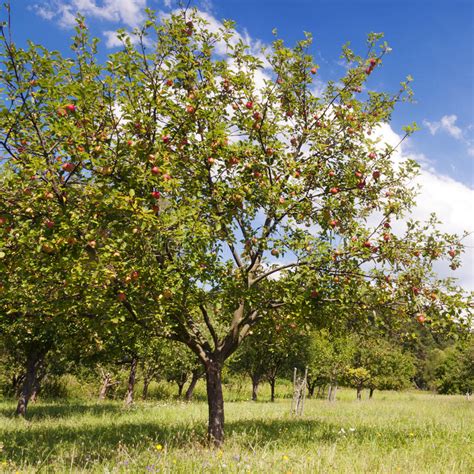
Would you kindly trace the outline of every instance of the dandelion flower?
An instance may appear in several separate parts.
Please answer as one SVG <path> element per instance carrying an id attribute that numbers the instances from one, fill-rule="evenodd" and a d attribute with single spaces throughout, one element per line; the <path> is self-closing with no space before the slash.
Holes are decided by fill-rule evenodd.
<path id="1" fill-rule="evenodd" d="M 286 461 L 290 458 L 286 455 L 283 455 L 282 458 L 282 460 Z"/>
<path id="2" fill-rule="evenodd" d="M 163 448 L 164 447 L 160 444 L 156 444 L 155 447 L 155 448 L 157 451 L 161 451 Z"/>

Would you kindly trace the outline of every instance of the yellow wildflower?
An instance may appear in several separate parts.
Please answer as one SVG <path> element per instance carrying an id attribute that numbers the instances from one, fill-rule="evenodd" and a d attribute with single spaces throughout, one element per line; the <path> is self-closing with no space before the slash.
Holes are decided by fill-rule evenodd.
<path id="1" fill-rule="evenodd" d="M 156 446 L 155 444 L 155 448 L 157 451 L 161 451 L 163 448 L 163 446 L 161 444 L 157 444 Z"/>

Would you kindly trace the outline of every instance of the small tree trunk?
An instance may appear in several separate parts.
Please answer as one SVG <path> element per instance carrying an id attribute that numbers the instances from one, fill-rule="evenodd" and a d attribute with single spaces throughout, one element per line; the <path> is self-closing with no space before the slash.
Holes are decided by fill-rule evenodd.
<path id="1" fill-rule="evenodd" d="M 145 375 L 144 377 L 142 395 L 142 400 L 146 400 L 148 395 L 148 391 L 149 385 L 151 381 L 149 377 Z"/>
<path id="2" fill-rule="evenodd" d="M 275 401 L 275 393 L 276 377 L 273 377 L 269 379 L 270 386 L 271 390 L 271 396 L 270 401 L 273 402 Z"/>
<path id="3" fill-rule="evenodd" d="M 110 373 L 105 373 L 103 376 L 103 380 L 102 385 L 99 392 L 99 400 L 102 401 L 106 399 L 108 391 L 111 385 L 111 377 Z"/>
<path id="4" fill-rule="evenodd" d="M 252 381 L 252 401 L 257 401 L 258 395 L 258 391 L 260 380 L 260 378 L 255 376 L 253 376 L 251 377 Z"/>
<path id="5" fill-rule="evenodd" d="M 315 388 L 316 384 L 316 382 L 311 383 L 313 384 L 308 384 L 308 398 L 312 398 L 314 395 Z"/>
<path id="6" fill-rule="evenodd" d="M 199 370 L 194 370 L 192 373 L 192 378 L 190 384 L 187 389 L 185 395 L 185 399 L 186 401 L 190 401 L 192 399 L 194 390 L 197 383 L 202 374 Z"/>
<path id="7" fill-rule="evenodd" d="M 220 362 L 211 359 L 206 364 L 206 384 L 209 416 L 208 425 L 208 440 L 216 447 L 222 446 L 224 439 L 224 405 L 222 387 L 222 366 Z"/>
<path id="8" fill-rule="evenodd" d="M 332 386 L 330 383 L 328 391 L 328 401 L 332 401 Z"/>
<path id="9" fill-rule="evenodd" d="M 138 362 L 138 358 L 133 357 L 130 366 L 130 370 L 126 394 L 124 402 L 125 406 L 131 406 L 133 403 L 134 394 L 134 390 L 136 378 L 136 373 Z"/>
<path id="10" fill-rule="evenodd" d="M 38 366 L 42 360 L 42 355 L 35 351 L 32 351 L 28 356 L 26 364 L 25 376 L 19 398 L 16 411 L 16 415 L 24 417 L 26 416 L 27 406 L 35 387 L 36 379 L 36 374 Z"/>
<path id="11" fill-rule="evenodd" d="M 181 398 L 185 382 L 181 381 L 179 381 L 177 382 L 178 388 L 178 398 Z"/>
<path id="12" fill-rule="evenodd" d="M 361 394 L 362 396 L 361 391 L 362 393 L 362 387 L 358 386 L 357 389 L 357 400 L 360 401 L 361 401 L 362 397 Z"/>
<path id="13" fill-rule="evenodd" d="M 369 390 L 369 399 L 372 399 L 373 395 L 375 389 L 371 387 Z"/>

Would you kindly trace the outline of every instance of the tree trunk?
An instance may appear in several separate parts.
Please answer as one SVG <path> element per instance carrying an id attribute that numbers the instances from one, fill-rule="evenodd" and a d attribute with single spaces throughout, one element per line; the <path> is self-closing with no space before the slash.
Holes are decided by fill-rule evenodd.
<path id="1" fill-rule="evenodd" d="M 26 416 L 27 406 L 35 387 L 36 379 L 36 374 L 38 367 L 41 362 L 43 357 L 39 352 L 33 351 L 28 356 L 26 364 L 25 376 L 19 398 L 16 411 L 16 415 L 24 417 Z"/>
<path id="2" fill-rule="evenodd" d="M 269 379 L 270 386 L 271 390 L 271 396 L 270 401 L 273 402 L 275 401 L 275 391 L 276 377 L 273 377 Z"/>
<path id="3" fill-rule="evenodd" d="M 314 396 L 314 392 L 316 384 L 316 382 L 311 383 L 313 384 L 308 384 L 308 398 L 312 398 Z"/>
<path id="4" fill-rule="evenodd" d="M 192 373 L 192 378 L 190 384 L 187 389 L 185 394 L 185 398 L 186 402 L 191 400 L 193 395 L 194 389 L 198 381 L 202 374 L 199 370 L 194 370 Z"/>
<path id="5" fill-rule="evenodd" d="M 181 398 L 185 382 L 181 381 L 179 381 L 178 383 L 177 381 L 178 389 L 178 398 Z"/>
<path id="6" fill-rule="evenodd" d="M 131 361 L 129 377 L 128 381 L 127 390 L 124 402 L 125 406 L 131 406 L 133 403 L 134 394 L 134 390 L 136 378 L 136 373 L 138 362 L 138 357 L 133 357 Z"/>
<path id="7" fill-rule="evenodd" d="M 257 401 L 258 395 L 258 391 L 260 380 L 260 378 L 258 377 L 253 376 L 251 377 L 252 381 L 252 401 Z"/>
<path id="8" fill-rule="evenodd" d="M 209 416 L 208 427 L 208 440 L 216 447 L 222 446 L 224 439 L 224 405 L 222 387 L 222 381 L 221 377 L 222 373 L 222 364 L 218 361 L 211 360 L 206 363 L 206 384 Z"/>
<path id="9" fill-rule="evenodd" d="M 328 399 L 331 403 L 332 402 L 336 400 L 337 387 L 337 384 L 330 384 L 328 394 Z"/>
<path id="10" fill-rule="evenodd" d="M 361 401 L 362 397 L 362 387 L 358 386 L 357 389 L 357 400 L 360 401 Z"/>
<path id="11" fill-rule="evenodd" d="M 149 385 L 151 381 L 149 377 L 145 376 L 144 378 L 143 385 L 142 396 L 142 400 L 146 400 L 148 395 L 148 391 Z"/>
<path id="12" fill-rule="evenodd" d="M 372 399 L 373 395 L 375 389 L 374 388 L 370 388 L 369 391 L 369 399 Z"/>
<path id="13" fill-rule="evenodd" d="M 102 385 L 100 389 L 99 396 L 99 400 L 102 401 L 106 399 L 108 390 L 110 388 L 111 384 L 111 377 L 110 373 L 105 373 L 103 376 L 103 380 Z"/>

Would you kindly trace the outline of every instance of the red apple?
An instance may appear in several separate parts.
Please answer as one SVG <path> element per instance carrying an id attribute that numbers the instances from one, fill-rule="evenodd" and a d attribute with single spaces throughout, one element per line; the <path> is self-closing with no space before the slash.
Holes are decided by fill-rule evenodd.
<path id="1" fill-rule="evenodd" d="M 328 172 L 328 176 L 330 177 L 334 177 L 335 176 L 335 172 L 331 170 L 331 171 Z"/>
<path id="2" fill-rule="evenodd" d="M 127 300 L 125 293 L 121 292 L 120 291 L 117 295 L 117 298 L 119 302 L 123 302 Z"/>
<path id="3" fill-rule="evenodd" d="M 48 220 L 45 222 L 45 226 L 50 229 L 52 229 L 55 225 L 54 221 Z"/>
<path id="4" fill-rule="evenodd" d="M 248 101 L 245 105 L 246 108 L 248 109 L 252 109 L 253 107 L 253 103 L 252 101 Z"/>
<path id="5" fill-rule="evenodd" d="M 376 153 L 374 152 L 370 152 L 368 155 L 369 158 L 371 159 L 375 159 L 376 157 Z"/>
<path id="6" fill-rule="evenodd" d="M 155 166 L 151 168 L 151 172 L 152 174 L 157 175 L 160 173 L 160 169 L 156 166 Z"/>
<path id="7" fill-rule="evenodd" d="M 166 135 L 162 137 L 162 139 L 163 143 L 167 144 L 168 142 L 169 144 L 170 138 L 168 135 Z"/>
<path id="8" fill-rule="evenodd" d="M 330 193 L 334 195 L 338 194 L 340 190 L 338 190 L 340 189 L 336 187 L 332 187 L 331 189 L 330 187 Z"/>
<path id="9" fill-rule="evenodd" d="M 368 249 L 372 248 L 372 243 L 369 241 L 365 241 L 363 245 L 366 248 L 370 248 Z"/>
<path id="10" fill-rule="evenodd" d="M 371 58 L 370 61 L 370 65 L 373 69 L 376 66 L 377 62 L 378 61 L 374 58 Z"/>
<path id="11" fill-rule="evenodd" d="M 159 199 L 161 195 L 162 194 L 158 191 L 153 191 L 152 190 L 151 195 L 154 199 Z"/>
<path id="12" fill-rule="evenodd" d="M 172 79 L 168 79 L 166 82 L 166 84 L 169 88 L 170 87 L 173 85 L 173 81 Z"/>
<path id="13" fill-rule="evenodd" d="M 363 174 L 359 171 L 357 171 L 356 170 L 355 175 L 357 178 L 362 178 Z"/>
<path id="14" fill-rule="evenodd" d="M 453 258 L 455 257 L 457 253 L 454 249 L 450 249 L 448 252 L 448 254 L 451 255 L 449 256 Z"/>
<path id="15" fill-rule="evenodd" d="M 261 119 L 261 115 L 260 112 L 256 111 L 257 112 L 254 112 L 253 116 L 254 120 L 258 121 L 259 120 Z"/>
<path id="16" fill-rule="evenodd" d="M 310 71 L 313 75 L 317 73 L 317 67 L 313 67 Z"/>
<path id="17" fill-rule="evenodd" d="M 339 223 L 338 220 L 334 219 L 330 221 L 329 224 L 330 226 L 334 228 L 338 226 Z"/>
<path id="18" fill-rule="evenodd" d="M 171 180 L 171 175 L 165 173 L 164 175 L 163 173 L 163 179 L 164 181 L 168 181 Z"/>
<path id="19" fill-rule="evenodd" d="M 420 291 L 421 290 L 417 287 L 413 287 L 412 290 L 412 291 L 415 296 L 418 295 L 419 295 Z"/>
<path id="20" fill-rule="evenodd" d="M 373 178 L 376 180 L 378 180 L 379 179 L 381 174 L 380 171 L 376 170 L 372 173 Z"/>
<path id="21" fill-rule="evenodd" d="M 423 313 L 419 313 L 416 318 L 417 320 L 420 324 L 424 324 L 425 320 L 426 322 L 426 317 Z"/>
<path id="22" fill-rule="evenodd" d="M 73 104 L 66 104 L 64 107 L 64 108 L 67 112 L 74 113 L 76 110 L 76 106 Z"/>
<path id="23" fill-rule="evenodd" d="M 215 159 L 212 157 L 208 157 L 207 162 L 211 165 L 215 163 Z"/>
<path id="24" fill-rule="evenodd" d="M 72 163 L 71 163 L 67 162 L 69 163 L 65 163 L 62 165 L 62 169 L 67 172 L 71 172 L 75 169 L 75 165 Z"/>
<path id="25" fill-rule="evenodd" d="M 391 228 L 391 224 L 389 222 L 385 222 L 383 225 L 383 227 L 387 229 Z"/>
<path id="26" fill-rule="evenodd" d="M 276 249 L 272 249 L 271 251 L 271 255 L 277 257 L 279 255 L 279 251 Z"/>
<path id="27" fill-rule="evenodd" d="M 186 108 L 186 112 L 190 114 L 193 114 L 195 111 L 195 107 L 191 105 L 188 105 Z"/>

